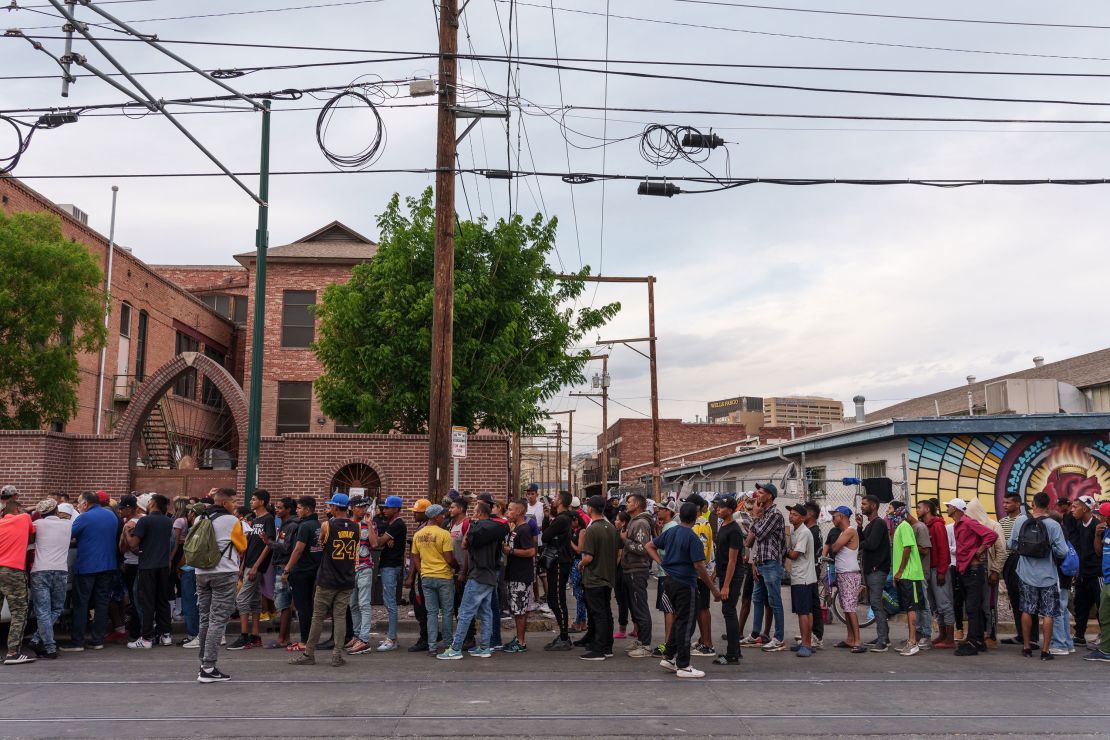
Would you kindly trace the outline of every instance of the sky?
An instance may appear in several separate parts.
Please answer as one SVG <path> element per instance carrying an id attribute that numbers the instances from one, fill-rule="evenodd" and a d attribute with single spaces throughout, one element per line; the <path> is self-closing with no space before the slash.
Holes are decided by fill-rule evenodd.
<path id="1" fill-rule="evenodd" d="M 1051 362 L 1106 346 L 1089 319 L 1104 311 L 1105 261 L 1096 257 L 1106 238 L 1110 188 L 1054 186 L 958 188 L 757 185 L 668 199 L 636 195 L 636 180 L 568 186 L 558 178 L 519 178 L 511 184 L 463 174 L 457 204 L 461 216 L 503 217 L 512 210 L 559 217 L 559 237 L 551 266 L 611 275 L 655 275 L 661 416 L 692 420 L 706 413 L 706 401 L 738 395 L 823 395 L 846 402 L 862 393 L 870 411 L 914 396 L 1029 367 L 1037 354 Z M 1110 170 L 1110 99 L 1100 78 L 696 67 L 693 63 L 1110 74 L 1110 8 L 1089 1 L 1057 5 L 1022 1 L 902 3 L 782 0 L 778 10 L 743 7 L 740 0 L 522 0 L 513 4 L 513 54 L 555 58 L 593 72 L 514 66 L 512 92 L 529 102 L 522 117 L 514 106 L 509 124 L 484 120 L 458 148 L 462 167 L 603 173 L 658 177 L 703 176 L 704 170 L 681 160 L 659 168 L 642 159 L 638 138 L 648 124 L 686 125 L 717 133 L 728 143 L 700 166 L 717 176 L 780 178 L 990 179 L 1098 178 Z M 100 232 L 109 230 L 110 185 L 120 185 L 116 238 L 149 263 L 232 264 L 232 254 L 252 249 L 257 210 L 251 198 L 227 178 L 42 179 L 35 176 L 213 172 L 216 168 L 163 117 L 127 118 L 113 112 L 37 133 L 14 174 L 57 202 L 76 203 Z M 163 40 L 328 47 L 351 52 L 173 44 L 173 50 L 205 69 L 380 59 L 378 52 L 435 52 L 437 29 L 432 1 L 246 0 L 134 0 L 101 7 Z M 393 192 L 414 195 L 433 182 L 429 175 L 372 172 L 434 167 L 435 113 L 428 98 L 407 98 L 407 85 L 384 85 L 380 111 L 388 134 L 381 157 L 367 173 L 273 177 L 270 195 L 271 246 L 288 243 L 335 219 L 375 238 L 376 218 Z M 55 62 L 20 38 L 1 37 L 0 110 L 118 102 L 124 98 L 100 79 L 81 77 L 64 100 Z M 256 72 L 229 82 L 244 93 L 286 89 L 434 76 L 434 59 Z M 180 106 L 182 123 L 233 171 L 255 172 L 259 164 L 259 115 Z M 275 101 L 271 161 L 274 171 L 332 170 L 317 146 L 315 120 L 321 100 Z M 619 345 L 611 351 L 611 419 L 650 413 L 648 362 Z M 460 32 L 460 51 L 505 56 L 508 0 L 469 0 Z M 620 300 L 624 309 L 601 339 L 647 336 L 646 291 L 642 285 L 605 285 L 585 291 L 583 303 Z M 609 69 L 802 87 L 1093 103 L 972 101 L 775 89 L 598 74 L 608 57 Z M 1105 120 L 1107 124 L 959 123 L 732 116 L 725 111 L 859 116 Z M 588 399 L 571 397 L 567 388 L 548 402 L 552 410 L 576 408 L 575 450 L 593 450 L 601 414 Z M 365 110 L 341 110 L 328 133 L 328 146 L 346 153 L 362 148 L 372 133 Z M 159 99 L 218 94 L 221 90 L 194 73 L 138 78 Z M 142 43 L 115 41 L 108 49 L 131 72 L 173 71 L 181 66 Z M 508 68 L 501 61 L 461 62 L 462 83 L 506 95 Z M 59 37 L 45 0 L 24 0 L 34 8 L 5 13 L 4 26 Z M 1103 26 L 1081 28 L 865 17 L 835 13 L 880 13 L 1012 22 Z M 104 71 L 112 66 L 83 40 L 74 47 Z M 226 14 L 232 8 L 241 15 L 170 20 L 172 16 Z M 13 144 L 6 129 L 0 136 L 2 157 Z M 58 56 L 63 41 L 41 39 Z M 613 107 L 699 113 L 628 112 Z"/>

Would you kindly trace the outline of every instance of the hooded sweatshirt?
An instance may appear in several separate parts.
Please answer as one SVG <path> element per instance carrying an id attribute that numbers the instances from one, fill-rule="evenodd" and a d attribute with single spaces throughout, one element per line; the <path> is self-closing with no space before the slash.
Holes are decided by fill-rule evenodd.
<path id="1" fill-rule="evenodd" d="M 651 560 L 646 551 L 645 547 L 646 543 L 652 540 L 654 525 L 652 516 L 645 511 L 634 516 L 626 528 L 626 540 L 624 546 L 621 564 L 625 573 L 647 572 L 650 568 Z"/>

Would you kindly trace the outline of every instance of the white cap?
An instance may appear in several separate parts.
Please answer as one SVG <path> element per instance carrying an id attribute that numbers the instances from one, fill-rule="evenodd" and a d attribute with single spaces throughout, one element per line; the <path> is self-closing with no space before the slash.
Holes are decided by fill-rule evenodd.
<path id="1" fill-rule="evenodd" d="M 946 502 L 945 506 L 954 508 L 962 512 L 966 511 L 967 507 L 967 502 L 959 498 L 955 498 Z"/>
<path id="2" fill-rule="evenodd" d="M 145 493 L 137 497 L 137 507 L 146 513 L 149 510 L 152 493 Z"/>
<path id="3" fill-rule="evenodd" d="M 1096 510 L 1097 504 L 1094 498 L 1088 495 L 1084 495 L 1077 498 L 1076 501 L 1080 502 L 1092 510 Z"/>
<path id="4" fill-rule="evenodd" d="M 63 513 L 68 515 L 72 518 L 76 517 L 78 513 L 76 509 L 71 504 L 67 503 L 63 503 L 58 505 L 57 509 L 59 513 Z"/>
<path id="5" fill-rule="evenodd" d="M 571 508 L 579 508 L 581 505 L 581 501 L 579 497 L 575 496 L 576 497 L 572 497 L 571 504 Z"/>

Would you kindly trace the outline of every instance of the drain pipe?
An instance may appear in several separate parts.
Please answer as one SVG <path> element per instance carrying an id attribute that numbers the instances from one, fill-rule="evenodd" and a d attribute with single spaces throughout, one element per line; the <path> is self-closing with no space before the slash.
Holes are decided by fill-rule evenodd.
<path id="1" fill-rule="evenodd" d="M 112 201 L 108 253 L 107 273 L 106 280 L 104 326 L 107 333 L 109 329 L 111 298 L 111 287 L 114 251 L 115 247 L 114 240 L 118 186 L 112 185 Z M 107 337 L 100 351 L 96 411 L 95 435 L 100 435 L 102 430 L 104 383 L 107 343 Z"/>

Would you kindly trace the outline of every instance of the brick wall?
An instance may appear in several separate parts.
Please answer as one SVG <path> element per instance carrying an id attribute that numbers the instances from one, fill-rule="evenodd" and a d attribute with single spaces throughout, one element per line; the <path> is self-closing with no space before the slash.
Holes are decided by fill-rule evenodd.
<path id="1" fill-rule="evenodd" d="M 689 423 L 678 419 L 659 419 L 660 458 L 666 458 L 742 439 L 747 435 L 745 426 L 737 424 Z M 652 429 L 651 418 L 637 419 L 622 418 L 610 426 L 608 437 L 610 444 L 610 457 L 619 459 L 621 468 L 628 468 L 652 462 Z M 604 443 L 605 435 L 598 436 L 598 448 Z"/>
<path id="2" fill-rule="evenodd" d="M 150 267 L 171 282 L 192 293 L 217 293 L 241 296 L 247 296 L 248 278 L 247 271 L 239 265 L 203 265 L 199 266 L 181 265 L 150 265 Z"/>
<path id="3" fill-rule="evenodd" d="M 120 345 L 120 307 L 125 301 L 132 306 L 131 337 L 124 375 L 134 375 L 138 351 L 138 324 L 140 312 L 148 314 L 148 330 L 145 367 L 148 375 L 175 356 L 175 321 L 219 345 L 231 352 L 235 349 L 234 325 L 216 314 L 197 298 L 171 282 L 117 244 L 114 253 L 111 293 L 112 301 L 105 366 L 103 409 L 113 409 L 113 379 L 121 367 L 118 362 Z M 43 196 L 12 177 L 0 177 L 0 205 L 7 213 L 26 212 L 47 212 L 60 216 L 64 237 L 86 245 L 106 275 L 107 269 L 108 241 L 104 236 L 77 221 Z M 89 435 L 95 431 L 97 414 L 96 405 L 99 356 L 96 352 L 79 355 L 78 411 L 74 417 L 66 421 L 65 432 Z M 229 357 L 229 368 L 235 360 Z"/>

